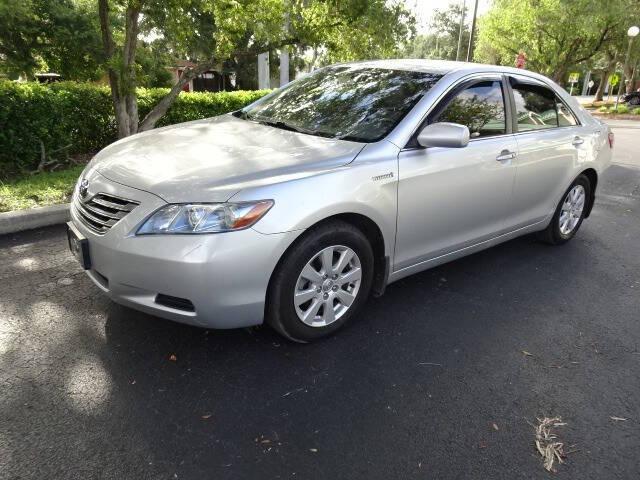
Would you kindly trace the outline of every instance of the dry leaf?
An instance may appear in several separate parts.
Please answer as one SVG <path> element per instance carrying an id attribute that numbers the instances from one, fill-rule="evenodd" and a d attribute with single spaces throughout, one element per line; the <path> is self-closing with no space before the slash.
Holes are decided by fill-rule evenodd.
<path id="1" fill-rule="evenodd" d="M 309 451 L 315 453 L 319 452 L 318 451 L 318 449 L 314 448 L 310 448 Z"/>
<path id="2" fill-rule="evenodd" d="M 492 426 L 494 430 L 498 431 L 499 429 L 498 425 L 495 423 L 493 423 Z"/>
<path id="3" fill-rule="evenodd" d="M 169 356 L 169 360 L 173 362 L 176 362 L 177 360 L 177 358 L 175 354 L 172 354 Z"/>
<path id="4" fill-rule="evenodd" d="M 627 418 L 612 416 L 610 418 L 615 421 L 627 421 Z"/>
<path id="5" fill-rule="evenodd" d="M 560 417 L 546 418 L 541 419 L 537 419 L 539 424 L 535 429 L 536 436 L 535 441 L 535 445 L 537 450 L 543 459 L 543 465 L 546 470 L 550 472 L 555 472 L 554 464 L 556 461 L 561 464 L 566 454 L 563 449 L 565 445 L 561 442 L 557 441 L 557 436 L 552 429 L 556 427 L 567 425 L 563 423 Z"/>
<path id="6" fill-rule="evenodd" d="M 534 355 L 529 352 L 524 350 L 523 350 L 521 351 L 523 355 L 528 356 L 532 356 Z"/>
<path id="7" fill-rule="evenodd" d="M 213 415 L 211 414 L 204 414 L 206 415 L 202 415 L 201 418 L 204 419 L 208 419 Z"/>

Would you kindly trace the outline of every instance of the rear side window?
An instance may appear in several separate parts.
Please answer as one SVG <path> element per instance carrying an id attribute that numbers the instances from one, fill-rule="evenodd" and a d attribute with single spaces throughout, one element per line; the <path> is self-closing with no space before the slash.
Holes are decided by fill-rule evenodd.
<path id="1" fill-rule="evenodd" d="M 506 130 L 504 99 L 500 82 L 488 80 L 473 84 L 455 95 L 438 115 L 429 123 L 442 122 L 450 122 L 464 125 L 468 127 L 472 138 L 485 137 L 504 134 Z"/>
<path id="2" fill-rule="evenodd" d="M 513 90 L 518 131 L 522 132 L 526 131 L 553 128 L 557 128 L 559 124 L 557 105 L 558 100 L 554 92 L 544 87 L 535 85 L 518 83 L 513 86 Z"/>
<path id="3" fill-rule="evenodd" d="M 558 114 L 559 127 L 569 126 L 573 126 L 577 125 L 577 121 L 574 115 L 568 107 L 558 98 L 556 98 L 556 102 Z"/>

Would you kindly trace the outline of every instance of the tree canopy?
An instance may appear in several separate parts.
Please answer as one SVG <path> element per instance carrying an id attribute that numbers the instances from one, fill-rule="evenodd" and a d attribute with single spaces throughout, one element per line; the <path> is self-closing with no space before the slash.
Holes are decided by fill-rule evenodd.
<path id="1" fill-rule="evenodd" d="M 564 81 L 571 67 L 593 60 L 610 45 L 619 41 L 638 14 L 638 2 L 633 0 L 609 0 L 605 6 L 601 0 L 495 0 L 489 12 L 480 19 L 477 54 L 478 59 L 488 63 L 512 65 L 517 54 L 522 50 L 527 58 L 527 67 L 549 76 L 560 82 Z"/>
<path id="2" fill-rule="evenodd" d="M 84 80 L 94 80 L 101 75 L 100 67 L 103 60 L 95 3 L 91 0 L 3 0 L 0 4 L 0 69 L 13 77 L 21 74 L 29 76 L 42 71 L 54 71 L 69 79 Z"/>

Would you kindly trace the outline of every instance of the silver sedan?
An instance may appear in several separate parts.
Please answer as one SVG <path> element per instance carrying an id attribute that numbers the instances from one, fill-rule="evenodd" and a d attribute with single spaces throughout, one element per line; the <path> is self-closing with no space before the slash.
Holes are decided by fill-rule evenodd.
<path id="1" fill-rule="evenodd" d="M 590 116 L 559 86 L 539 74 L 505 67 L 448 62 L 389 60 L 333 65 L 308 74 L 239 111 L 222 116 L 162 128 L 123 139 L 102 150 L 85 169 L 75 189 L 68 228 L 69 245 L 94 283 L 116 302 L 168 319 L 208 328 L 235 328 L 267 323 L 289 339 L 305 343 L 330 334 L 353 319 L 371 294 L 380 296 L 390 282 L 534 231 L 542 240 L 557 246 L 571 240 L 591 211 L 599 179 L 612 160 L 613 136 L 609 128 Z"/>

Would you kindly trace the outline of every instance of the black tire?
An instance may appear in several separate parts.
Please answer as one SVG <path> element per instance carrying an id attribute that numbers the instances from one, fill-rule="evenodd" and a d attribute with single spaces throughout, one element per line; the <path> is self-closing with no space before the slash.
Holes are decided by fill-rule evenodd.
<path id="1" fill-rule="evenodd" d="M 343 221 L 335 220 L 320 225 L 309 230 L 290 247 L 279 263 L 271 279 L 267 295 L 266 322 L 282 335 L 291 340 L 302 343 L 314 341 L 331 334 L 342 327 L 356 315 L 368 298 L 372 286 L 374 270 L 374 257 L 372 247 L 363 233 L 356 227 Z M 304 323 L 298 316 L 293 300 L 293 296 L 299 276 L 306 264 L 317 254 L 324 249 L 336 245 L 345 246 L 353 250 L 358 256 L 362 273 L 360 287 L 353 302 L 340 318 L 325 326 L 311 326 Z"/>
<path id="2" fill-rule="evenodd" d="M 539 240 L 552 245 L 561 245 L 572 239 L 578 231 L 584 219 L 591 197 L 591 184 L 587 176 L 580 174 L 564 193 L 557 207 L 553 217 L 550 223 L 546 229 L 538 233 Z M 574 228 L 567 234 L 562 233 L 560 229 L 560 217 L 563 204 L 568 194 L 576 185 L 582 185 L 585 191 L 585 204 L 578 222 Z"/>

